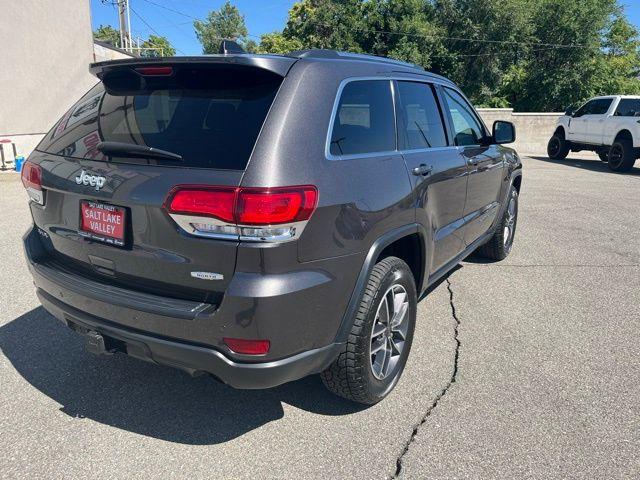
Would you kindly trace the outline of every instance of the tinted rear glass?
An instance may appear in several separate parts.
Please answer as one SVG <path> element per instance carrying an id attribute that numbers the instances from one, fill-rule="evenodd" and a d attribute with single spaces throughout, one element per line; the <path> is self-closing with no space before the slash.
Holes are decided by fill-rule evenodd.
<path id="1" fill-rule="evenodd" d="M 114 87 L 106 80 L 108 93 L 102 83 L 97 85 L 74 106 L 47 135 L 37 149 L 50 153 L 97 160 L 108 160 L 96 147 L 100 141 L 121 142 L 148 146 L 182 155 L 183 161 L 113 157 L 112 161 L 182 166 L 202 168 L 235 169 L 241 170 L 245 168 L 260 130 L 282 80 L 279 76 L 255 69 L 226 71 L 201 71 L 194 69 L 179 77 L 164 81 L 158 78 L 141 86 L 121 82 Z"/>
<path id="2" fill-rule="evenodd" d="M 389 80 L 352 81 L 343 88 L 332 130 L 330 153 L 336 155 L 361 154 L 392 151 L 396 149 L 395 140 L 395 122 L 390 84 Z"/>
<path id="3" fill-rule="evenodd" d="M 424 83 L 398 81 L 398 100 L 397 105 L 398 109 L 399 141 L 399 148 L 403 150 L 420 149 L 446 146 L 447 142 L 441 115 L 432 87 Z"/>
<path id="4" fill-rule="evenodd" d="M 640 99 L 621 99 L 615 113 L 616 116 L 627 116 L 632 117 L 640 114 Z"/>

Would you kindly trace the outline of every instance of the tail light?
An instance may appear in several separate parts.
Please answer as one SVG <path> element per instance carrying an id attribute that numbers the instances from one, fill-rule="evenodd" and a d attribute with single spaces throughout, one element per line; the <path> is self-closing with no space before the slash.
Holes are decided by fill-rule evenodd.
<path id="1" fill-rule="evenodd" d="M 270 340 L 252 340 L 229 338 L 224 338 L 223 341 L 232 352 L 240 354 L 255 355 L 263 355 L 269 352 L 270 346 Z"/>
<path id="2" fill-rule="evenodd" d="M 171 216 L 181 228 L 194 235 L 229 239 L 233 238 L 250 241 L 284 241 L 291 240 L 299 236 L 316 207 L 318 198 L 317 188 L 313 186 L 303 186 L 268 188 L 242 188 L 195 186 L 178 186 L 170 194 L 165 203 L 165 207 Z"/>
<path id="3" fill-rule="evenodd" d="M 42 170 L 40 166 L 28 161 L 27 161 L 22 165 L 21 178 L 22 182 L 30 198 L 38 204 L 43 205 L 44 203 L 44 196 L 42 188 Z"/>

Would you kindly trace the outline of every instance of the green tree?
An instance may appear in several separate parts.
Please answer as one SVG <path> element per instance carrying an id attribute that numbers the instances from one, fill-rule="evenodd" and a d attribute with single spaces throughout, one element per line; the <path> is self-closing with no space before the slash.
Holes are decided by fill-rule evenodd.
<path id="1" fill-rule="evenodd" d="M 283 54 L 303 48 L 300 40 L 293 38 L 288 38 L 279 32 L 274 32 L 270 33 L 264 34 L 261 37 L 260 42 L 256 49 L 256 53 Z"/>
<path id="2" fill-rule="evenodd" d="M 208 54 L 218 53 L 219 45 L 223 39 L 229 39 L 237 41 L 241 44 L 245 43 L 248 32 L 245 23 L 245 19 L 238 9 L 227 0 L 223 6 L 218 10 L 210 12 L 204 21 L 197 20 L 193 22 L 197 37 L 203 47 L 203 53 Z"/>
<path id="3" fill-rule="evenodd" d="M 175 55 L 176 51 L 172 46 L 166 37 L 162 36 L 150 35 L 148 39 L 141 44 L 141 48 L 152 48 L 157 50 L 142 50 L 140 54 L 143 57 L 157 57 L 162 56 L 166 57 Z"/>
<path id="4" fill-rule="evenodd" d="M 93 36 L 95 40 L 102 41 L 108 43 L 114 46 L 119 46 L 120 42 L 120 32 L 109 25 L 101 25 L 93 32 Z"/>
<path id="5" fill-rule="evenodd" d="M 638 30 L 625 18 L 620 10 L 614 15 L 611 23 L 605 34 L 603 43 L 604 53 L 603 64 L 601 70 L 601 81 L 600 92 L 614 94 L 640 94 L 640 39 Z"/>

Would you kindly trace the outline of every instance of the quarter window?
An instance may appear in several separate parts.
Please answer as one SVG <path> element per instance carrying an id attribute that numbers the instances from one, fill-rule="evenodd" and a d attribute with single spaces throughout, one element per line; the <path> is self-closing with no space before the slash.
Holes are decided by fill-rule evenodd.
<path id="1" fill-rule="evenodd" d="M 447 142 L 440 112 L 432 86 L 424 83 L 400 81 L 398 85 L 398 110 L 399 148 L 403 150 L 419 149 L 446 146 Z"/>
<path id="2" fill-rule="evenodd" d="M 330 148 L 330 154 L 338 156 L 342 155 L 363 154 L 392 151 L 396 150 L 395 139 L 395 121 L 389 80 L 371 80 L 369 81 L 354 81 L 347 84 L 342 91 L 332 129 Z"/>
<path id="3" fill-rule="evenodd" d="M 460 94 L 453 90 L 445 88 L 445 94 L 454 130 L 454 139 L 455 145 L 459 146 L 478 145 L 484 136 L 484 128 L 473 112 L 468 104 Z"/>

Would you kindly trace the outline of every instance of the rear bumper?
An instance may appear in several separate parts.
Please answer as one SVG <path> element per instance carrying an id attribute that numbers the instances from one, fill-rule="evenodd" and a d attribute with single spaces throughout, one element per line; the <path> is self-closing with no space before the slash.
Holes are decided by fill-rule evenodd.
<path id="1" fill-rule="evenodd" d="M 191 374 L 206 373 L 235 388 L 252 389 L 269 388 L 322 371 L 336 358 L 343 344 L 332 341 L 318 347 L 309 346 L 275 358 L 266 358 L 261 362 L 259 358 L 232 358 L 212 345 L 209 338 L 219 335 L 220 325 L 228 324 L 229 315 L 218 306 L 156 296 L 110 286 L 68 272 L 43 258 L 37 230 L 33 229 L 24 236 L 27 261 L 40 300 L 45 309 L 65 324 L 80 333 L 97 332 L 117 348 L 112 349 L 144 360 L 185 370 Z M 251 294 L 252 282 L 245 282 L 245 294 Z M 193 338 L 184 338 L 179 335 L 185 331 L 194 332 Z M 285 295 L 282 301 L 292 302 Z M 172 328 L 159 328 L 169 324 Z"/>
<path id="2" fill-rule="evenodd" d="M 114 325 L 110 325 L 99 319 L 77 310 L 52 297 L 39 288 L 36 293 L 45 309 L 68 326 L 77 331 L 95 331 L 106 337 L 121 342 L 118 350 L 136 358 L 181 369 L 193 375 L 207 373 L 212 375 L 224 383 L 238 389 L 262 389 L 277 386 L 322 371 L 336 358 L 342 345 L 333 344 L 317 349 L 311 350 L 280 360 L 262 363 L 244 363 L 234 362 L 221 353 L 213 349 L 172 340 L 159 338 L 142 333 L 126 330 Z"/>

